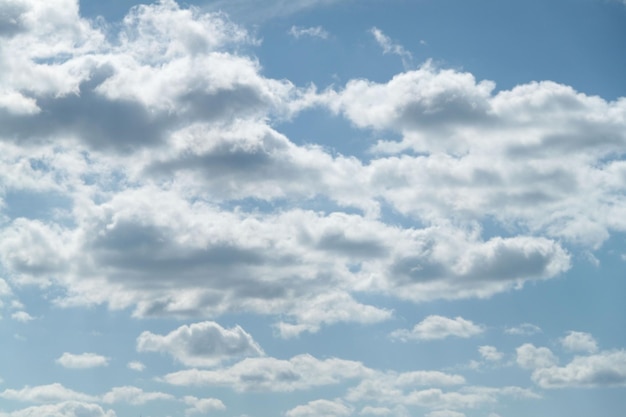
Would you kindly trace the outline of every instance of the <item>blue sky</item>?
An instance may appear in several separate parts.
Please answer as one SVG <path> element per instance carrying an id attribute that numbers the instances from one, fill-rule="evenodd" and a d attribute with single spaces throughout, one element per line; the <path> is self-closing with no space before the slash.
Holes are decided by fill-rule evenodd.
<path id="1" fill-rule="evenodd" d="M 0 11 L 0 417 L 243 416 L 326 417 L 372 416 L 427 417 L 623 416 L 626 381 L 626 159 L 626 3 L 615 0 L 524 1 L 392 0 L 145 1 L 5 0 Z"/>

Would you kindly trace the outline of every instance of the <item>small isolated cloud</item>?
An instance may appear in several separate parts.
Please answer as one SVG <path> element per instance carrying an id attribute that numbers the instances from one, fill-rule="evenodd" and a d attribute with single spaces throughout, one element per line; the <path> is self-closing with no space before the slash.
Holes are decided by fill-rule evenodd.
<path id="1" fill-rule="evenodd" d="M 17 321 L 25 323 L 36 319 L 26 312 L 22 311 L 19 311 L 14 313 L 11 316 L 11 318 Z"/>
<path id="2" fill-rule="evenodd" d="M 205 398 L 201 399 L 193 396 L 185 396 L 183 400 L 185 404 L 189 405 L 191 407 L 185 410 L 185 415 L 201 414 L 205 415 L 213 411 L 222 411 L 226 409 L 226 407 L 222 401 L 218 399 L 214 398 Z"/>
<path id="3" fill-rule="evenodd" d="M 376 41 L 383 50 L 383 54 L 393 54 L 399 56 L 405 66 L 412 60 L 412 54 L 403 47 L 402 45 L 396 44 L 386 35 L 379 29 L 374 27 L 369 31 L 374 37 Z"/>
<path id="4" fill-rule="evenodd" d="M 550 366 L 535 370 L 532 375 L 533 381 L 543 388 L 561 388 L 574 387 L 585 388 L 619 386 L 626 386 L 626 351 L 620 350 L 621 351 L 604 352 L 594 355 L 577 357 L 564 367 Z"/>
<path id="5" fill-rule="evenodd" d="M 137 352 L 163 352 L 171 355 L 180 362 L 188 366 L 210 367 L 216 365 L 225 360 L 237 357 L 248 356 L 259 356 L 263 355 L 262 349 L 244 329 L 239 326 L 227 329 L 214 322 L 208 321 L 188 325 L 184 325 L 164 336 L 145 331 L 137 338 Z"/>
<path id="6" fill-rule="evenodd" d="M 138 372 L 141 372 L 145 370 L 146 366 L 142 363 L 138 361 L 132 361 L 127 364 L 127 368 Z"/>
<path id="7" fill-rule="evenodd" d="M 352 415 L 352 408 L 343 403 L 341 400 L 330 401 L 330 400 L 321 399 L 319 400 L 312 401 L 304 405 L 298 406 L 284 413 L 288 417 L 316 417 L 320 416 L 333 417 L 340 417 Z"/>
<path id="8" fill-rule="evenodd" d="M 527 336 L 542 332 L 541 328 L 535 325 L 528 323 L 524 323 L 518 326 L 506 328 L 505 331 L 506 334 L 515 335 L 523 335 Z"/>
<path id="9" fill-rule="evenodd" d="M 402 341 L 413 340 L 435 340 L 455 336 L 453 337 L 468 338 L 485 332 L 483 326 L 475 324 L 472 322 L 459 317 L 452 319 L 446 317 L 435 315 L 431 315 L 419 323 L 414 326 L 412 330 L 404 329 L 397 330 L 391 333 L 391 337 Z"/>
<path id="10" fill-rule="evenodd" d="M 498 351 L 496 347 L 485 345 L 478 348 L 479 352 L 484 359 L 491 362 L 496 362 L 500 361 L 503 357 L 503 353 Z"/>
<path id="11" fill-rule="evenodd" d="M 549 348 L 541 347 L 537 348 L 532 344 L 528 343 L 521 346 L 516 349 L 517 356 L 516 361 L 519 366 L 526 369 L 534 369 L 550 367 L 557 364 L 558 360 Z"/>
<path id="12" fill-rule="evenodd" d="M 577 352 L 581 352 L 594 353 L 598 351 L 597 343 L 591 334 L 583 332 L 570 331 L 566 337 L 560 339 L 562 346 L 567 350 Z"/>
<path id="13" fill-rule="evenodd" d="M 324 39 L 328 39 L 330 35 L 324 28 L 320 26 L 310 27 L 304 27 L 292 26 L 288 33 L 296 39 L 298 39 L 303 36 L 307 37 L 311 37 Z"/>
<path id="14" fill-rule="evenodd" d="M 109 358 L 93 353 L 73 354 L 66 352 L 55 361 L 59 364 L 66 368 L 77 369 L 84 369 L 98 367 L 108 366 L 109 362 Z"/>
<path id="15" fill-rule="evenodd" d="M 127 403 L 133 405 L 141 405 L 151 401 L 160 400 L 174 400 L 175 398 L 173 395 L 161 392 L 144 392 L 141 388 L 130 386 L 124 386 L 120 387 L 115 387 L 103 396 L 102 401 L 109 404 L 118 403 Z"/>

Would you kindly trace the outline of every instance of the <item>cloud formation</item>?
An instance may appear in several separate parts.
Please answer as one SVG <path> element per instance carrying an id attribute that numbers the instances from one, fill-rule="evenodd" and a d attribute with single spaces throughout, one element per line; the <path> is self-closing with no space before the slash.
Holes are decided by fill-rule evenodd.
<path id="1" fill-rule="evenodd" d="M 557 364 L 558 360 L 551 350 L 545 347 L 536 348 L 533 344 L 527 343 L 515 349 L 517 355 L 516 360 L 518 365 L 523 368 L 528 369 L 535 369 L 551 367 Z"/>
<path id="2" fill-rule="evenodd" d="M 137 339 L 137 352 L 167 352 L 180 362 L 188 366 L 214 366 L 225 360 L 243 356 L 255 356 L 264 355 L 261 347 L 253 340 L 252 336 L 239 326 L 227 330 L 214 322 L 202 322 L 189 325 L 184 325 L 164 336 L 145 331 Z"/>
<path id="3" fill-rule="evenodd" d="M 570 351 L 593 353 L 597 352 L 598 348 L 597 343 L 591 334 L 583 332 L 571 331 L 566 336 L 560 340 L 561 343 L 564 348 Z"/>
<path id="4" fill-rule="evenodd" d="M 310 27 L 300 27 L 295 25 L 290 28 L 288 33 L 296 39 L 305 36 L 324 39 L 327 39 L 330 35 L 324 28 L 320 26 Z"/>
<path id="5" fill-rule="evenodd" d="M 411 340 L 423 340 L 425 341 L 443 339 L 449 337 L 453 337 L 468 338 L 485 332 L 483 326 L 475 324 L 472 322 L 461 317 L 457 317 L 453 319 L 441 316 L 432 315 L 427 317 L 422 321 L 414 326 L 412 330 L 403 329 L 397 330 L 391 333 L 392 338 L 404 341 Z"/>
<path id="6" fill-rule="evenodd" d="M 563 367 L 549 366 L 551 367 L 543 367 L 534 371 L 532 375 L 533 381 L 543 388 L 560 388 L 577 387 L 584 388 L 603 387 L 622 386 L 626 385 L 626 352 L 622 350 L 617 351 L 607 351 L 592 355 L 575 357 L 572 361 Z"/>
<path id="7" fill-rule="evenodd" d="M 317 386 L 338 384 L 343 381 L 364 376 L 371 371 L 358 362 L 333 358 L 321 360 L 307 354 L 303 354 L 284 360 L 269 357 L 261 358 L 247 358 L 230 367 L 214 370 L 204 370 L 192 369 L 179 371 L 165 375 L 162 380 L 172 385 L 189 386 L 224 386 L 229 387 L 239 392 L 253 391 L 270 392 L 291 392 L 297 390 L 302 390 Z"/>
<path id="8" fill-rule="evenodd" d="M 398 129 L 405 139 L 398 144 L 379 144 L 377 148 L 417 149 L 413 133 L 432 127 L 434 138 L 442 127 L 462 126 L 485 117 L 496 101 L 509 102 L 504 92 L 493 98 L 491 82 L 476 82 L 470 74 L 426 66 L 400 74 L 385 85 L 353 80 L 340 91 L 305 88 L 264 76 L 256 58 L 242 52 L 243 46 L 253 46 L 259 41 L 223 14 L 182 7 L 171 1 L 133 7 L 119 27 L 102 27 L 79 17 L 76 5 L 68 5 L 65 13 L 45 30 L 37 25 L 48 9 L 32 2 L 23 3 L 32 21 L 21 30 L 7 30 L 12 76 L 11 94 L 23 95 L 22 105 L 0 114 L 2 162 L 10 191 L 63 198 L 50 214 L 10 218 L 1 231 L 0 259 L 15 283 L 60 289 L 54 302 L 63 307 L 106 304 L 113 309 L 133 308 L 135 317 L 216 318 L 225 313 L 244 311 L 279 317 L 276 327 L 284 338 L 343 322 L 375 323 L 390 319 L 391 310 L 357 301 L 359 294 L 383 294 L 417 303 L 440 299 L 484 298 L 524 286 L 525 282 L 556 277 L 570 268 L 570 254 L 553 236 L 541 237 L 530 227 L 510 236 L 484 239 L 479 224 L 464 219 L 504 196 L 489 185 L 502 174 L 484 169 L 484 146 L 458 137 L 459 147 L 436 140 L 425 143 L 429 156 L 377 154 L 369 163 L 353 156 L 332 154 L 318 145 L 298 145 L 273 127 L 272 121 L 288 119 L 313 106 L 327 107 L 363 128 Z M 414 219 L 411 226 L 397 227 L 380 215 L 382 203 Z M 544 173 L 547 185 L 553 178 L 559 191 L 567 177 L 558 170 Z M 275 207 L 271 210 L 231 209 L 251 200 Z M 307 208 L 316 198 L 330 201 L 328 211 L 314 211 Z M 457 151 L 473 143 L 467 158 L 458 158 Z M 23 74 L 39 74 L 38 84 L 27 82 Z"/>
<path id="9" fill-rule="evenodd" d="M 58 417 L 116 417 L 116 413 L 112 410 L 106 410 L 97 404 L 74 401 L 64 401 L 59 403 L 34 406 L 8 413 L 0 412 L 0 416 L 5 417 L 28 417 L 35 416 Z"/>
<path id="10" fill-rule="evenodd" d="M 83 369 L 99 367 L 108 366 L 110 358 L 94 353 L 89 353 L 75 354 L 64 352 L 60 357 L 56 359 L 56 362 L 66 368 L 75 369 Z"/>

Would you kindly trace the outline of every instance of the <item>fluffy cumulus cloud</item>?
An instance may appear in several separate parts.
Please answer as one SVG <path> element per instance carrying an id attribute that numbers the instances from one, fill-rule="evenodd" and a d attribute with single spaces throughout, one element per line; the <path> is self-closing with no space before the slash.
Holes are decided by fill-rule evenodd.
<path id="1" fill-rule="evenodd" d="M 303 405 L 298 406 L 284 413 L 288 417 L 315 417 L 319 416 L 340 417 L 350 416 L 353 410 L 348 406 L 339 400 L 332 401 L 326 400 L 315 400 Z"/>
<path id="2" fill-rule="evenodd" d="M 145 364 L 141 363 L 143 362 L 136 361 L 132 361 L 127 364 L 127 368 L 135 371 L 140 372 L 144 371 L 146 368 Z"/>
<path id="3" fill-rule="evenodd" d="M 331 91 L 326 95 L 330 108 L 348 118 L 357 126 L 378 131 L 392 131 L 401 135 L 401 141 L 380 141 L 373 150 L 391 156 L 373 160 L 367 170 L 380 179 L 380 194 L 402 213 L 428 219 L 451 218 L 466 219 L 491 218 L 548 236 L 595 247 L 603 242 L 612 231 L 624 231 L 624 223 L 614 215 L 625 205 L 622 194 L 624 164 L 618 157 L 625 143 L 624 116 L 626 104 L 624 99 L 608 102 L 598 97 L 581 94 L 570 87 L 550 82 L 530 83 L 494 93 L 494 83 L 487 81 L 477 81 L 471 74 L 437 67 L 429 63 L 417 69 L 399 74 L 386 83 L 376 83 L 365 80 L 349 81 L 342 91 Z M 407 156 L 405 150 L 417 152 L 419 156 Z"/>
<path id="4" fill-rule="evenodd" d="M 83 369 L 99 367 L 108 366 L 110 359 L 104 356 L 93 353 L 71 354 L 73 353 L 64 352 L 60 357 L 56 359 L 57 363 L 66 368 L 77 369 Z"/>
<path id="5" fill-rule="evenodd" d="M 527 343 L 516 349 L 516 361 L 519 366 L 526 369 L 534 369 L 550 367 L 556 365 L 559 359 L 553 354 L 551 350 L 545 347 L 535 347 L 533 344 Z"/>
<path id="6" fill-rule="evenodd" d="M 626 352 L 622 350 L 599 351 L 597 343 L 591 334 L 582 332 L 570 331 L 566 336 L 560 339 L 561 346 L 567 351 L 580 353 L 564 366 L 558 365 L 559 360 L 550 349 L 543 347 L 536 347 L 528 342 L 516 349 L 517 355 L 517 363 L 521 368 L 532 370 L 531 379 L 539 386 L 546 389 L 563 388 L 590 388 L 622 386 L 626 385 Z"/>
<path id="7" fill-rule="evenodd" d="M 443 339 L 449 337 L 453 337 L 468 338 L 480 334 L 484 332 L 484 327 L 474 323 L 461 317 L 457 317 L 453 319 L 441 316 L 432 315 L 427 317 L 422 321 L 414 326 L 412 330 L 403 329 L 397 330 L 391 333 L 392 338 L 404 341 L 409 340 L 434 340 Z"/>
<path id="8" fill-rule="evenodd" d="M 24 323 L 26 323 L 35 319 L 35 318 L 31 316 L 31 315 L 24 311 L 20 311 L 13 313 L 11 316 L 11 318 L 17 321 Z"/>
<path id="9" fill-rule="evenodd" d="M 617 351 L 606 351 L 586 356 L 580 356 L 576 357 L 569 363 L 563 367 L 553 366 L 546 366 L 535 370 L 532 374 L 533 381 L 543 388 L 560 388 L 577 387 L 581 388 L 598 387 L 609 387 L 622 386 L 626 385 L 626 351 L 619 350 Z"/>
<path id="10" fill-rule="evenodd" d="M 222 401 L 218 399 L 214 398 L 199 398 L 191 396 L 185 396 L 183 399 L 184 403 L 191 406 L 184 411 L 186 415 L 200 414 L 205 415 L 212 412 L 217 411 L 221 411 L 226 409 L 226 407 Z"/>
<path id="11" fill-rule="evenodd" d="M 137 339 L 137 351 L 142 352 L 166 352 L 182 363 L 189 366 L 213 366 L 224 360 L 244 356 L 255 356 L 264 355 L 261 347 L 253 340 L 252 336 L 239 326 L 227 330 L 214 322 L 202 322 L 189 325 L 184 325 L 164 336 L 145 331 Z"/>
<path id="12" fill-rule="evenodd" d="M 295 356 L 288 360 L 283 360 L 269 357 L 244 359 L 230 367 L 213 370 L 204 370 L 192 369 L 179 371 L 165 375 L 162 380 L 170 384 L 186 386 L 226 386 L 240 392 L 249 391 L 261 391 L 288 392 L 307 389 L 313 387 L 337 384 L 343 381 L 362 377 L 373 372 L 358 362 L 334 358 L 320 360 L 309 354 Z"/>
<path id="13" fill-rule="evenodd" d="M 407 69 L 384 82 L 357 78 L 323 90 L 269 77 L 253 51 L 262 41 L 217 9 L 239 16 L 252 9 L 260 18 L 286 14 L 339 0 L 270 1 L 261 6 L 249 0 L 216 1 L 205 8 L 181 6 L 173 0 L 137 5 L 117 24 L 80 17 L 78 0 L 12 0 L 0 2 L 0 266 L 0 305 L 3 315 L 24 323 L 33 320 L 15 294 L 37 290 L 57 307 L 100 307 L 127 312 L 137 319 L 150 317 L 184 319 L 188 323 L 163 334 L 149 330 L 138 335 L 135 349 L 145 357 L 155 353 L 168 355 L 184 368 L 157 378 L 168 385 L 229 388 L 237 392 L 291 392 L 330 386 L 347 388 L 344 397 L 308 397 L 285 416 L 409 415 L 407 408 L 419 408 L 430 417 L 460 417 L 468 410 L 495 404 L 502 398 L 538 398 L 534 391 L 519 387 L 494 388 L 469 385 L 464 376 L 433 370 L 398 371 L 370 369 L 360 361 L 293 353 L 281 358 L 268 356 L 250 333 L 238 326 L 226 328 L 215 322 L 229 314 L 260 314 L 270 320 L 278 337 L 295 337 L 341 323 L 375 324 L 394 319 L 394 302 L 426 303 L 438 300 L 483 299 L 558 277 L 572 266 L 570 250 L 594 251 L 614 233 L 626 231 L 626 163 L 622 159 L 626 141 L 626 99 L 608 101 L 553 82 L 534 82 L 499 91 L 490 80 L 477 80 L 472 74 L 427 63 L 408 70 L 412 54 L 376 27 L 369 31 L 384 53 L 401 57 Z M 95 397 L 57 383 L 2 390 L 4 400 L 29 402 L 29 407 L 0 416 L 116 417 L 106 406 L 178 400 L 188 416 L 226 410 L 220 398 L 182 397 L 140 386 L 117 386 Z M 563 367 L 550 349 L 527 343 L 516 349 L 516 361 L 541 388 L 623 386 L 626 380 L 624 351 L 600 351 L 591 334 L 572 331 L 560 340 L 562 348 L 577 355 Z M 397 138 L 375 142 L 366 154 L 340 154 L 316 143 L 299 143 L 280 130 L 284 123 L 313 108 L 322 109 L 377 138 Z M 487 328 L 462 317 L 430 315 L 412 327 L 391 332 L 392 339 L 426 341 L 480 336 Z M 57 370 L 106 367 L 114 360 L 96 353 L 64 353 L 56 359 Z M 330 38 L 322 26 L 290 27 L 289 36 Z M 492 345 L 477 347 L 485 363 L 501 362 L 504 354 Z M 527 323 L 504 330 L 510 335 L 531 335 L 542 330 Z M 144 372 L 146 365 L 128 358 L 117 358 L 131 371 Z"/>
<path id="14" fill-rule="evenodd" d="M 486 206 L 514 221 L 524 218 L 524 214 L 502 209 L 502 202 L 539 195 L 528 184 L 553 184 L 560 194 L 573 181 L 566 170 L 549 162 L 530 166 L 529 157 L 518 157 L 515 172 L 501 173 L 473 135 L 484 136 L 480 121 L 501 107 L 503 114 L 521 114 L 509 108 L 530 95 L 551 87 L 558 96 L 571 94 L 558 86 L 538 86 L 493 97 L 491 82 L 478 83 L 468 74 L 426 66 L 400 74 L 386 85 L 354 80 L 340 91 L 300 88 L 287 81 L 264 77 L 257 59 L 242 52 L 259 41 L 224 15 L 181 6 L 170 0 L 132 8 L 119 26 L 105 26 L 80 18 L 75 1 L 59 0 L 54 4 L 25 1 L 10 11 L 1 60 L 7 105 L 0 109 L 0 164 L 6 176 L 6 192 L 45 196 L 56 203 L 44 214 L 7 219 L 0 231 L 0 260 L 13 283 L 58 289 L 54 303 L 64 306 L 107 304 L 112 309 L 133 308 L 135 316 L 217 317 L 228 312 L 253 312 L 281 317 L 275 326 L 284 338 L 317 331 L 323 326 L 341 322 L 375 323 L 391 318 L 391 310 L 359 302 L 357 294 L 384 294 L 414 302 L 487 296 L 522 287 L 527 281 L 553 278 L 570 268 L 570 255 L 553 236 L 541 237 L 529 223 L 514 236 L 483 239 L 479 225 L 464 220 Z M 297 145 L 274 128 L 272 121 L 288 118 L 311 106 L 327 106 L 362 128 L 400 129 L 405 138 L 398 144 L 382 143 L 377 146 L 386 153 L 366 162 L 353 156 L 333 154 L 318 145 Z M 381 215 L 381 202 L 415 219 L 416 227 L 389 225 Z M 444 127 L 463 130 L 446 141 L 420 139 L 422 128 L 437 136 Z M 596 226 L 570 203 L 569 224 Z M 423 144 L 429 156 L 389 155 L 390 149 L 419 149 Z M 378 30 L 373 34 L 390 53 L 403 52 Z M 594 102 L 609 113 L 618 123 L 620 104 Z M 315 199 L 329 200 L 328 211 L 312 211 L 306 208 Z M 278 210 L 247 210 L 249 200 L 265 202 Z M 322 30 L 295 28 L 295 33 L 323 34 Z M 463 157 L 457 152 L 471 144 L 473 149 Z M 612 162 L 605 174 L 622 169 Z M 508 151 L 505 143 L 487 149 Z M 588 103 L 588 98 L 574 94 L 575 99 Z M 517 134 L 500 135 L 511 142 Z"/>
<path id="15" fill-rule="evenodd" d="M 586 352 L 591 353 L 595 353 L 598 349 L 597 343 L 591 334 L 583 332 L 571 331 L 566 336 L 560 340 L 563 347 L 570 351 Z"/>
<path id="16" fill-rule="evenodd" d="M 497 362 L 501 360 L 502 359 L 504 355 L 503 353 L 498 351 L 494 346 L 484 345 L 479 347 L 479 352 L 482 357 L 487 361 L 493 362 Z"/>

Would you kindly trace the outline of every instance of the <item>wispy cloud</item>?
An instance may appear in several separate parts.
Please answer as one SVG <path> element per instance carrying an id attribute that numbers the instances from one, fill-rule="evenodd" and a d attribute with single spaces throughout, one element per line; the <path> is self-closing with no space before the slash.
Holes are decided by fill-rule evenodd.
<path id="1" fill-rule="evenodd" d="M 374 37 L 376 41 L 383 50 L 383 54 L 391 54 L 399 56 L 402 60 L 402 62 L 405 67 L 409 67 L 411 63 L 413 58 L 412 54 L 401 45 L 393 42 L 391 38 L 384 34 L 380 29 L 374 27 L 370 29 L 370 32 Z"/>
<path id="2" fill-rule="evenodd" d="M 298 39 L 302 37 L 312 37 L 316 38 L 327 39 L 330 35 L 324 28 L 320 26 L 310 27 L 304 27 L 292 26 L 288 33 L 295 38 Z"/>

